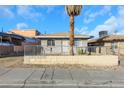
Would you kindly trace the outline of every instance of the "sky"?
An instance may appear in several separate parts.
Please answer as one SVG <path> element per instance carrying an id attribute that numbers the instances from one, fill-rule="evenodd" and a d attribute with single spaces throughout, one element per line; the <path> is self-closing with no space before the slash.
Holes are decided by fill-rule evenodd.
<path id="1" fill-rule="evenodd" d="M 4 32 L 5 32 L 9 31 L 13 29 L 36 29 L 42 33 L 43 34 L 49 34 L 61 32 L 69 32 L 69 17 L 66 12 L 65 10 L 65 6 L 60 5 L 62 6 L 57 5 L 53 6 L 47 6 L 40 5 L 42 6 L 36 5 L 28 5 L 24 6 L 20 5 L 12 5 L 4 6 L 0 5 L 0 31 L 2 31 L 2 27 Z M 107 30 L 109 34 L 124 34 L 124 6 L 118 6 L 120 5 L 114 6 L 115 5 L 110 6 L 96 5 L 84 5 L 81 11 L 81 13 L 80 15 L 75 17 L 75 33 L 78 34 L 82 34 L 91 35 L 97 37 L 98 37 L 98 32 L 103 30 Z"/>

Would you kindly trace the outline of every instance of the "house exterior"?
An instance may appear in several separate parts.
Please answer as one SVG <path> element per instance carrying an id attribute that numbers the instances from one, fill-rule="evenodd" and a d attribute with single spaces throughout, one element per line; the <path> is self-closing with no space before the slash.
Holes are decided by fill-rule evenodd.
<path id="1" fill-rule="evenodd" d="M 24 30 L 14 29 L 9 32 L 8 33 L 20 35 L 26 37 L 33 37 L 41 34 L 40 33 L 38 30 L 34 29 L 26 29 Z"/>
<path id="2" fill-rule="evenodd" d="M 24 41 L 24 37 L 19 35 L 13 34 L 11 34 L 0 32 L 0 42 L 6 44 L 4 43 L 8 44 L 7 43 L 9 44 L 20 45 L 22 44 L 20 43 Z"/>
<path id="3" fill-rule="evenodd" d="M 6 33 L 0 32 L 0 56 L 5 55 L 13 55 L 14 53 L 23 54 L 24 52 L 24 46 L 27 45 L 40 45 L 40 44 L 39 40 L 37 40 L 33 38 L 26 37 L 19 35 L 11 33 L 12 34 L 8 33 L 10 34 Z"/>
<path id="4" fill-rule="evenodd" d="M 45 51 L 46 49 L 46 53 L 50 53 L 50 52 L 54 54 L 58 54 L 56 53 L 61 54 L 59 53 L 68 54 L 69 52 L 69 33 L 57 33 L 53 34 L 48 34 L 36 36 L 34 37 L 41 40 L 41 46 L 44 47 Z M 90 37 L 92 36 L 84 35 L 75 34 L 74 41 L 74 45 L 75 43 L 74 48 L 74 49 L 75 54 L 77 50 L 75 49 L 78 47 L 87 47 L 88 39 L 92 38 Z"/>
<path id="5" fill-rule="evenodd" d="M 91 40 L 88 42 L 88 46 L 99 46 L 104 48 L 101 48 L 101 50 L 104 50 L 101 52 L 106 52 L 104 51 L 108 52 L 114 52 L 115 54 L 119 53 L 120 54 L 124 54 L 124 35 L 109 35 L 95 40 Z"/>

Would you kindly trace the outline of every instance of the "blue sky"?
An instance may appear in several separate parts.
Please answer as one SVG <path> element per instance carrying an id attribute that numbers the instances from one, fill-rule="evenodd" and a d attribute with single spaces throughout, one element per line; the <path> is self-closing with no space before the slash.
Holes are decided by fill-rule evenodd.
<path id="1" fill-rule="evenodd" d="M 2 26 L 3 27 L 4 32 L 9 31 L 12 29 L 35 29 L 39 30 L 42 34 L 47 33 L 65 32 L 69 32 L 69 16 L 66 14 L 64 6 L 37 6 L 39 5 L 33 6 L 19 6 L 21 5 L 13 6 L 15 5 L 7 6 L 2 6 L 1 4 L 0 9 L 0 27 L 2 30 Z M 75 33 L 93 35 L 97 37 L 98 36 L 98 32 L 102 30 L 108 30 L 109 34 L 124 34 L 124 6 L 110 6 L 92 5 L 90 6 L 84 5 L 80 15 L 76 17 L 75 18 Z"/>

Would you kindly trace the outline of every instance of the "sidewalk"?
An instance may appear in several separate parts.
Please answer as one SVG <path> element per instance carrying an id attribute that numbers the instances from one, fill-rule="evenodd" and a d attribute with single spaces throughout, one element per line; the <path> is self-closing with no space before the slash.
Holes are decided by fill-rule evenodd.
<path id="1" fill-rule="evenodd" d="M 124 87 L 124 68 L 122 67 L 120 67 L 116 69 L 98 70 L 99 69 L 94 70 L 86 69 L 66 69 L 58 68 L 54 69 L 50 68 L 0 68 L 0 87 L 66 87 L 64 88 L 69 87 Z"/>

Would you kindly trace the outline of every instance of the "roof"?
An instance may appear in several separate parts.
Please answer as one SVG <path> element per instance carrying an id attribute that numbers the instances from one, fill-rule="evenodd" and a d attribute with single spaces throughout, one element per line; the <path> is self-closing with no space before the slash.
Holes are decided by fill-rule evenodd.
<path id="1" fill-rule="evenodd" d="M 24 30 L 20 29 L 14 29 L 11 31 L 16 31 L 14 30 L 19 31 L 37 31 L 37 29 L 22 29 Z"/>
<path id="2" fill-rule="evenodd" d="M 118 41 L 124 41 L 124 35 L 109 35 L 95 40 L 89 40 L 88 44 L 89 43 L 93 43 L 100 42 L 105 42 Z"/>
<path id="3" fill-rule="evenodd" d="M 0 36 L 7 36 L 9 35 L 3 32 L 0 32 Z"/>
<path id="4" fill-rule="evenodd" d="M 124 42 L 124 35 L 112 35 L 104 37 L 101 39 L 104 41 L 122 41 L 123 40 Z"/>
<path id="5" fill-rule="evenodd" d="M 92 43 L 98 41 L 95 39 L 92 39 L 88 40 L 88 43 Z"/>
<path id="6" fill-rule="evenodd" d="M 0 36 L 10 37 L 18 39 L 24 39 L 24 37 L 19 35 L 13 34 L 9 34 L 1 32 L 0 31 Z"/>
<path id="7" fill-rule="evenodd" d="M 53 34 L 47 34 L 36 36 L 34 37 L 37 38 L 69 38 L 69 33 L 55 33 Z M 74 34 L 75 38 L 83 38 L 88 39 L 92 37 L 88 35 L 75 34 L 75 36 Z"/>

